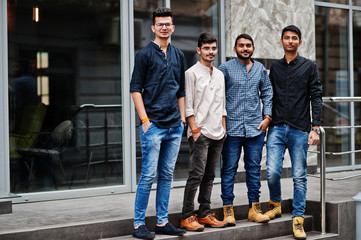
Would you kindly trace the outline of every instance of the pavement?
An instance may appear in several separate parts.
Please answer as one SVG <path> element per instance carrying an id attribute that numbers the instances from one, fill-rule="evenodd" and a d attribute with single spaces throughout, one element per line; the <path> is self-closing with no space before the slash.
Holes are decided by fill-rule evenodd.
<path id="1" fill-rule="evenodd" d="M 54 226 L 62 226 L 74 223 L 78 223 L 97 222 L 133 218 L 133 212 L 135 193 L 119 194 L 51 201 L 24 203 L 13 204 L 13 213 L 0 215 L 0 233 L 16 232 L 25 229 L 29 230 Z M 348 201 L 352 201 L 352 197 L 361 192 L 361 170 L 330 173 L 326 173 L 326 201 L 333 203 Z M 320 201 L 320 181 L 319 174 L 308 175 L 308 185 L 307 200 Z M 182 187 L 176 187 L 171 190 L 169 209 L 169 213 L 177 213 L 181 212 L 184 188 Z M 248 201 L 246 196 L 247 192 L 245 183 L 235 183 L 235 196 L 234 205 L 247 205 Z M 282 195 L 283 199 L 288 199 L 292 198 L 293 188 L 292 178 L 286 178 L 282 180 Z M 212 194 L 212 208 L 222 208 L 222 202 L 220 197 L 221 187 L 219 183 L 215 183 Z M 147 216 L 155 215 L 155 193 L 154 189 L 151 193 L 147 212 Z M 260 202 L 268 202 L 269 193 L 266 181 L 262 181 L 261 194 Z"/>

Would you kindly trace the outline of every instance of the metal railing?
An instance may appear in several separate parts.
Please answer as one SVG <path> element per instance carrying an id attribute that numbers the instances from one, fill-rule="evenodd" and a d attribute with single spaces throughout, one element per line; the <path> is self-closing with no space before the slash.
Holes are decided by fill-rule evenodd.
<path id="1" fill-rule="evenodd" d="M 320 128 L 320 184 L 320 191 L 321 213 L 321 234 L 326 234 L 326 199 L 325 195 L 326 191 L 326 154 L 333 155 L 341 155 L 353 153 L 361 152 L 361 150 L 356 150 L 340 152 L 334 153 L 336 152 L 326 152 L 326 134 L 325 129 L 344 129 L 361 128 L 361 126 L 324 126 Z M 329 102 L 333 103 L 340 102 L 347 102 L 351 103 L 356 102 L 361 102 L 361 97 L 324 97 L 323 99 L 324 105 Z"/>

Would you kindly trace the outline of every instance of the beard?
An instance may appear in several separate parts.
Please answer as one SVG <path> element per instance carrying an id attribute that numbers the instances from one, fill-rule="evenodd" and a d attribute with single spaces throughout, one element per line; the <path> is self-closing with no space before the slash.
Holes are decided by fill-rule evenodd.
<path id="1" fill-rule="evenodd" d="M 252 57 L 253 53 L 250 53 L 248 57 L 244 57 L 240 54 L 237 52 L 236 53 L 238 58 L 242 60 L 248 60 Z"/>

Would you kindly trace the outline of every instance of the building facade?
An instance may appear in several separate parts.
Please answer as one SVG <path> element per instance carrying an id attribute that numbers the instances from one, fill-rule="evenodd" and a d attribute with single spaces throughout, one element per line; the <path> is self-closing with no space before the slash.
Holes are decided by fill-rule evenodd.
<path id="1" fill-rule="evenodd" d="M 239 33 L 248 33 L 255 39 L 255 49 L 254 57 L 268 68 L 273 61 L 283 57 L 283 50 L 279 42 L 282 28 L 291 24 L 297 25 L 303 33 L 300 54 L 318 63 L 324 97 L 348 97 L 361 96 L 361 0 L 302 1 L 292 0 L 262 1 L 236 0 L 186 0 L 182 1 L 168 0 L 120 0 L 58 1 L 8 0 L 0 2 L 0 73 L 1 77 L 0 132 L 0 198 L 12 198 L 14 202 L 30 201 L 110 194 L 135 191 L 140 171 L 141 156 L 138 130 L 139 124 L 129 92 L 129 84 L 135 54 L 154 37 L 150 28 L 152 12 L 158 7 L 164 6 L 172 8 L 174 15 L 175 32 L 172 36 L 172 44 L 181 49 L 185 55 L 187 68 L 193 65 L 198 59 L 195 49 L 199 32 L 212 32 L 219 40 L 219 52 L 215 66 L 235 57 L 233 50 L 234 40 Z M 361 169 L 361 136 L 360 128 L 331 128 L 335 126 L 358 126 L 361 120 L 360 103 L 333 103 L 325 102 L 323 110 L 323 123 L 327 136 L 327 151 L 337 153 L 327 157 L 327 171 Z M 174 176 L 174 186 L 184 186 L 189 166 L 188 143 L 184 136 Z M 317 165 L 317 155 L 310 154 L 308 163 Z"/>

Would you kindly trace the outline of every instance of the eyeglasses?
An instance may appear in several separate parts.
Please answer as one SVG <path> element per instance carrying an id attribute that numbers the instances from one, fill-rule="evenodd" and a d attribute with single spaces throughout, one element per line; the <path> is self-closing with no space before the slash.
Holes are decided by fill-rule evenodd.
<path id="1" fill-rule="evenodd" d="M 174 24 L 170 23 L 158 23 L 154 25 L 161 28 L 163 28 L 165 26 L 167 28 L 172 26 Z"/>
<path id="2" fill-rule="evenodd" d="M 212 50 L 213 51 L 217 51 L 218 48 L 216 47 L 202 47 L 201 49 L 205 50 L 206 51 Z"/>

